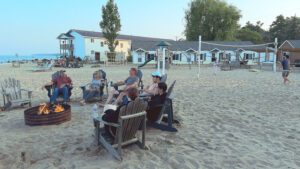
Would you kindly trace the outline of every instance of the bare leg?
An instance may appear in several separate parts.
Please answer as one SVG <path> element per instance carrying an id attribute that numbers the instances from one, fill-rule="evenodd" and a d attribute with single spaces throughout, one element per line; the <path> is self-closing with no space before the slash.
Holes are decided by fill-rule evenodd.
<path id="1" fill-rule="evenodd" d="M 109 93 L 107 100 L 105 104 L 109 104 L 112 100 L 114 95 L 116 92 L 115 88 L 114 90 L 113 88 Z"/>

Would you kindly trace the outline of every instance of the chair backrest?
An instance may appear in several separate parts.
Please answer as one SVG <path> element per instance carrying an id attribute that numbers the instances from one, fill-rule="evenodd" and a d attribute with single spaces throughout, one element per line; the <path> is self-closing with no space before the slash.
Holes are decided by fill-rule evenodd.
<path id="1" fill-rule="evenodd" d="M 176 82 L 176 81 L 175 79 L 168 89 L 167 94 L 166 98 L 167 97 L 168 99 L 171 95 Z"/>
<path id="2" fill-rule="evenodd" d="M 13 100 L 22 99 L 21 90 L 21 86 L 20 81 L 13 78 L 9 78 L 5 80 L 1 83 L 1 88 L 2 92 L 3 92 L 9 95 L 10 99 Z"/>
<path id="3" fill-rule="evenodd" d="M 138 76 L 141 81 L 143 76 L 143 75 L 142 71 L 138 69 L 137 72 L 137 76 Z"/>
<path id="4" fill-rule="evenodd" d="M 167 74 L 164 74 L 161 79 L 161 83 L 162 82 L 166 83 L 167 79 Z"/>
<path id="5" fill-rule="evenodd" d="M 172 101 L 172 99 L 170 97 L 174 88 L 176 81 L 176 80 L 174 81 L 173 82 L 168 89 L 165 102 L 164 103 L 160 111 L 159 117 L 157 121 L 159 123 L 161 123 L 163 117 L 166 110 L 170 105 L 170 104 Z"/>
<path id="6" fill-rule="evenodd" d="M 99 70 L 102 74 L 103 79 L 106 79 L 106 72 L 103 70 L 101 69 Z"/>
<path id="7" fill-rule="evenodd" d="M 58 71 L 53 74 L 52 75 L 52 80 L 53 80 L 59 77 L 60 75 L 60 71 Z"/>
<path id="8" fill-rule="evenodd" d="M 139 117 L 135 117 L 128 119 L 122 121 L 122 141 L 124 142 L 132 139 L 135 138 L 136 133 L 142 122 L 145 116 L 137 116 Z M 121 116 L 125 116 L 143 112 L 147 109 L 147 102 L 143 101 L 142 99 L 136 98 L 136 99 L 128 104 L 128 105 L 121 108 L 119 114 L 119 123 L 121 119 L 120 118 Z M 116 133 L 117 134 L 116 136 L 118 136 L 118 132 L 120 132 L 120 129 L 118 129 Z M 118 137 L 116 137 L 115 142 L 116 144 L 118 140 Z"/>

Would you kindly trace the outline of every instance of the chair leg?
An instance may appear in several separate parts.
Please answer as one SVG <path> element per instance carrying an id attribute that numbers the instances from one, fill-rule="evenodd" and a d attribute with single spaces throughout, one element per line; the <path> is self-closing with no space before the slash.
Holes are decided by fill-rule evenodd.
<path id="1" fill-rule="evenodd" d="M 122 136 L 123 130 L 122 132 L 123 128 L 123 121 L 122 120 L 118 121 L 120 122 L 120 127 L 118 133 L 118 137 L 117 135 L 118 139 L 118 153 L 121 158 L 122 156 Z"/>
<path id="2" fill-rule="evenodd" d="M 173 109 L 172 100 L 169 100 L 170 104 L 168 115 L 168 126 L 171 127 L 172 127 L 173 119 Z"/>
<path id="3" fill-rule="evenodd" d="M 145 149 L 145 142 L 146 128 L 146 114 L 143 119 L 143 127 L 142 131 L 143 129 L 142 134 L 142 148 Z"/>

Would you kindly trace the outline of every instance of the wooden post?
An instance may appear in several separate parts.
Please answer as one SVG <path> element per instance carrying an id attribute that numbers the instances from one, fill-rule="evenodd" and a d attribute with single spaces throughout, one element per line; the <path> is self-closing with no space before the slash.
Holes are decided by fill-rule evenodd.
<path id="1" fill-rule="evenodd" d="M 274 46 L 275 46 L 274 56 L 273 67 L 273 71 L 276 72 L 276 71 L 277 67 L 276 69 L 277 57 L 277 50 L 278 40 L 279 39 L 275 38 Z"/>
<path id="2" fill-rule="evenodd" d="M 202 37 L 200 34 L 199 39 L 199 49 L 198 53 L 199 51 L 198 62 L 198 80 L 200 77 L 200 68 L 201 60 L 200 62 L 201 56 L 201 49 Z"/>

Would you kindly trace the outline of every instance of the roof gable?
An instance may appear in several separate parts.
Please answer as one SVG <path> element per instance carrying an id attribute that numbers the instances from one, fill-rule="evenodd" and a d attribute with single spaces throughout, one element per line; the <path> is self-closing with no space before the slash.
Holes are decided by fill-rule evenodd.
<path id="1" fill-rule="evenodd" d="M 160 40 L 173 41 L 170 39 L 157 38 L 145 37 L 139 36 L 125 35 L 120 34 L 120 35 L 117 36 L 118 41 L 119 40 L 123 40 L 140 41 L 162 41 Z M 89 31 L 81 30 L 71 29 L 69 32 L 73 31 L 76 32 L 82 36 L 87 37 L 100 38 L 104 38 L 104 36 L 102 32 Z"/>

